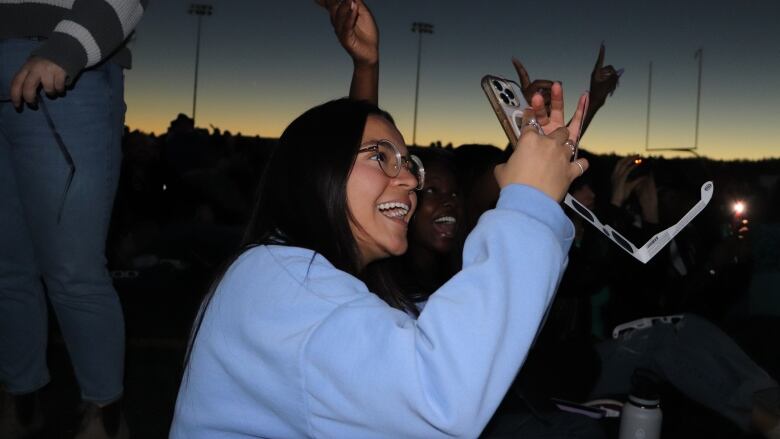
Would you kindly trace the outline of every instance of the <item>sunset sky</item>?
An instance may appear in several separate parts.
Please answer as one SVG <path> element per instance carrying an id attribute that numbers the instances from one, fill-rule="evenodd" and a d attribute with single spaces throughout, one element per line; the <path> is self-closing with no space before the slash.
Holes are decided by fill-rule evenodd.
<path id="1" fill-rule="evenodd" d="M 724 1 L 556 1 L 366 0 L 380 28 L 380 105 L 393 114 L 407 142 L 411 144 L 418 35 L 410 31 L 412 21 L 432 22 L 435 33 L 423 37 L 417 143 L 489 143 L 503 147 L 507 141 L 480 88 L 480 77 L 489 73 L 517 79 L 510 61 L 514 55 L 523 61 L 532 77 L 562 80 L 568 108 L 572 109 L 577 96 L 586 89 L 601 41 L 606 44 L 606 63 L 625 69 L 619 88 L 597 116 L 582 143 L 596 153 L 644 152 L 649 62 L 653 61 L 653 92 L 651 97 L 650 148 L 693 147 L 698 65 L 693 53 L 700 47 L 704 50 L 699 143 L 698 154 L 719 159 L 780 157 L 780 136 L 773 132 L 780 122 L 780 31 L 777 24 L 780 6 L 777 0 Z M 310 0 L 260 1 L 212 0 L 214 15 L 203 19 L 197 116 L 198 127 L 211 125 L 243 134 L 276 138 L 292 119 L 311 106 L 348 93 L 352 63 L 335 38 L 325 11 Z M 127 126 L 161 134 L 178 113 L 191 114 L 195 55 L 196 17 L 186 14 L 190 2 L 177 0 L 152 0 L 133 42 L 134 68 L 126 73 Z"/>

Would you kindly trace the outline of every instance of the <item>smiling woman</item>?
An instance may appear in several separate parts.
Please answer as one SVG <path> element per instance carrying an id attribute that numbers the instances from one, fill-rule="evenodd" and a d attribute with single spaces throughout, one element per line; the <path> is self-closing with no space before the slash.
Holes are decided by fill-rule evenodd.
<path id="1" fill-rule="evenodd" d="M 361 148 L 347 182 L 347 196 L 349 208 L 352 218 L 350 225 L 358 245 L 362 266 L 384 257 L 401 255 L 406 251 L 407 245 L 406 233 L 410 217 L 414 211 L 417 197 L 414 191 L 423 179 L 417 172 L 417 167 L 412 168 L 415 173 L 401 163 L 414 163 L 408 155 L 401 135 L 389 119 L 375 115 L 369 115 L 366 122 L 362 143 L 365 147 Z"/>
<path id="2" fill-rule="evenodd" d="M 406 252 L 408 224 L 417 207 L 417 187 L 425 189 L 426 210 L 438 239 L 452 235 L 458 215 L 446 202 L 429 213 L 428 204 L 452 189 L 438 170 L 425 185 L 421 164 L 410 155 L 390 116 L 368 102 L 340 99 L 310 109 L 289 125 L 269 160 L 243 246 L 208 295 L 197 318 L 170 434 L 171 438 L 256 437 L 477 437 L 495 410 L 524 360 L 564 266 L 574 229 L 557 202 L 579 170 L 571 161 L 564 128 L 548 136 L 532 132 L 522 134 L 515 153 L 524 156 L 503 165 L 496 175 L 503 190 L 496 209 L 485 213 L 465 245 L 461 272 L 432 294 L 421 314 L 382 263 Z M 477 331 L 468 322 L 479 322 Z M 555 129 L 552 117 L 547 128 Z"/>
<path id="3" fill-rule="evenodd" d="M 463 209 L 460 198 L 460 193 L 457 182 L 454 161 L 454 156 L 451 151 L 434 148 L 416 148 L 415 153 L 426 163 L 426 180 L 419 197 L 419 204 L 412 225 L 410 238 L 418 241 L 420 246 L 443 254 L 452 251 L 458 244 L 459 232 L 463 230 L 461 224 Z"/>
<path id="4" fill-rule="evenodd" d="M 455 160 L 452 151 L 439 148 L 418 148 L 411 149 L 425 164 L 425 183 L 418 196 L 418 205 L 410 222 L 408 250 L 395 267 L 398 271 L 397 276 L 405 293 L 416 302 L 423 302 L 460 269 L 463 240 L 464 211 L 456 176 Z"/>

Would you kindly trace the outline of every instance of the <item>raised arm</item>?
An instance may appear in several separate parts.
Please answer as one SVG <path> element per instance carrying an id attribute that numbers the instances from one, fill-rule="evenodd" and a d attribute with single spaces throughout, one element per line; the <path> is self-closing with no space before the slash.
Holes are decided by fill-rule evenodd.
<path id="1" fill-rule="evenodd" d="M 317 2 L 328 10 L 333 27 L 339 41 L 353 60 L 353 74 L 350 89 L 350 98 L 358 100 L 365 100 L 378 105 L 379 57 L 378 43 L 379 39 L 378 29 L 373 16 L 363 0 L 317 0 Z"/>
<path id="2" fill-rule="evenodd" d="M 583 132 L 587 129 L 589 125 L 596 113 L 606 102 L 607 98 L 613 94 L 618 85 L 620 76 L 622 75 L 622 69 L 617 70 L 611 65 L 604 66 L 605 47 L 603 42 L 600 47 L 595 66 L 591 74 L 590 89 L 590 99 L 588 108 L 583 125 Z"/>
<path id="3" fill-rule="evenodd" d="M 595 65 L 591 74 L 590 87 L 587 110 L 582 124 L 581 137 L 587 129 L 596 113 L 605 103 L 608 97 L 612 95 L 617 87 L 622 70 L 617 70 L 611 65 L 604 66 L 605 46 L 601 44 Z M 528 73 L 525 67 L 519 59 L 513 57 L 512 61 L 519 78 L 522 91 L 528 103 L 532 104 L 536 109 L 545 108 L 547 113 L 551 112 L 554 99 L 554 81 L 543 79 L 536 79 L 531 81 Z"/>

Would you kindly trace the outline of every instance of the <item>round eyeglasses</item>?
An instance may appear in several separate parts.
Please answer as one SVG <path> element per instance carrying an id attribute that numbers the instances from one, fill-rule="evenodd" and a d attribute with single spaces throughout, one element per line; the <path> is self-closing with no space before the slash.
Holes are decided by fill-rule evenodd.
<path id="1" fill-rule="evenodd" d="M 400 151 L 393 143 L 386 139 L 382 139 L 374 143 L 365 145 L 358 150 L 359 154 L 370 150 L 373 154 L 372 159 L 378 161 L 381 169 L 388 177 L 393 178 L 397 177 L 401 173 L 401 168 L 405 168 L 416 178 L 417 184 L 413 190 L 420 190 L 424 187 L 425 171 L 422 161 L 416 155 L 403 156 Z"/>

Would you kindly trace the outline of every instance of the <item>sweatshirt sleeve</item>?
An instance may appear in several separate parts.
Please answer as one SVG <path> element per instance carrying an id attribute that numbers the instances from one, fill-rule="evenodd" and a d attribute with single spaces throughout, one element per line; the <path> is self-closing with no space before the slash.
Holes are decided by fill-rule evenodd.
<path id="1" fill-rule="evenodd" d="M 69 83 L 73 81 L 83 69 L 91 67 L 105 59 L 121 46 L 121 45 L 133 31 L 140 19 L 149 0 L 74 0 L 71 8 L 53 30 L 44 44 L 34 51 L 32 55 L 49 59 L 63 68 L 67 73 Z"/>
<path id="2" fill-rule="evenodd" d="M 496 209 L 486 212 L 466 241 L 461 271 L 432 295 L 417 321 L 386 305 L 374 295 L 338 308 L 312 333 L 300 358 L 311 435 L 317 437 L 477 437 L 496 409 L 525 359 L 564 269 L 574 232 L 572 224 L 554 200 L 529 186 L 511 185 L 503 189 Z"/>

